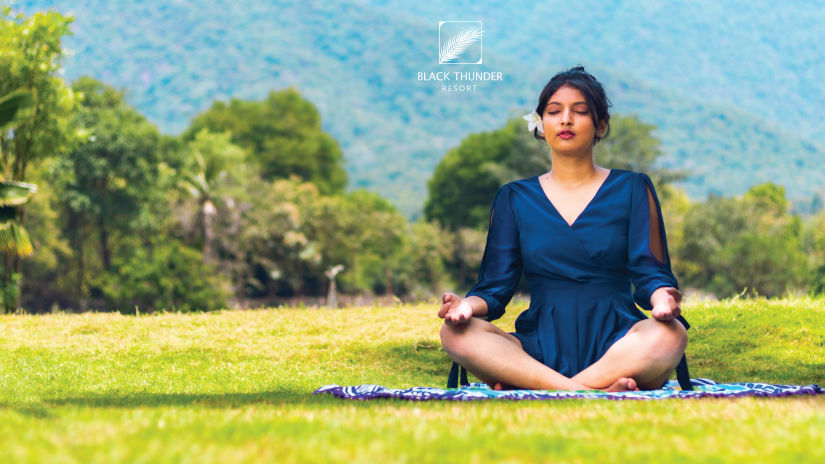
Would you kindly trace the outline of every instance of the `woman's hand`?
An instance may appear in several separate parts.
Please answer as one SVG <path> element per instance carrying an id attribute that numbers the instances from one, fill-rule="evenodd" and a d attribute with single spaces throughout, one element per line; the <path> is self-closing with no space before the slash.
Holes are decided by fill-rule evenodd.
<path id="1" fill-rule="evenodd" d="M 682 296 L 680 291 L 673 287 L 661 287 L 655 291 L 651 296 L 652 312 L 651 316 L 655 319 L 661 321 L 669 321 L 673 320 L 681 314 L 680 304 Z"/>
<path id="2" fill-rule="evenodd" d="M 449 325 L 458 325 L 467 323 L 473 315 L 473 307 L 467 299 L 463 299 L 455 294 L 447 292 L 442 295 L 442 305 L 438 312 L 438 317 L 445 319 L 445 323 Z"/>

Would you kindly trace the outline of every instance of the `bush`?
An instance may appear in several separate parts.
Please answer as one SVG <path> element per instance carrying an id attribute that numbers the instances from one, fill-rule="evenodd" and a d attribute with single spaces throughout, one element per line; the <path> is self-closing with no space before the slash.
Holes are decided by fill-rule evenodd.
<path id="1" fill-rule="evenodd" d="M 136 307 L 142 311 L 167 310 L 184 312 L 219 309 L 226 306 L 227 290 L 228 285 L 220 279 L 214 269 L 203 264 L 203 258 L 201 253 L 175 240 L 159 241 L 148 248 L 138 248 L 126 258 L 121 259 L 114 263 L 114 271 L 103 275 L 99 284 L 104 297 L 113 309 L 126 313 L 134 313 Z"/>

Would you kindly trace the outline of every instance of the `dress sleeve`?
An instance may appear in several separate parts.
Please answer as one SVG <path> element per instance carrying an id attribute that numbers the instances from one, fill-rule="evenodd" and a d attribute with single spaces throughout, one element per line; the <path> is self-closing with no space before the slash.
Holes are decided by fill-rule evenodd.
<path id="1" fill-rule="evenodd" d="M 509 303 L 518 284 L 523 270 L 519 240 L 519 234 L 512 209 L 510 185 L 505 185 L 498 190 L 494 200 L 490 215 L 490 223 L 484 252 L 479 272 L 478 282 L 470 290 L 466 296 L 475 295 L 485 300 L 488 308 L 487 320 L 491 321 L 499 318 L 504 314 L 506 305 Z"/>
<path id="2" fill-rule="evenodd" d="M 672 272 L 667 246 L 665 230 L 660 205 L 651 180 L 647 175 L 640 173 L 635 176 L 632 193 L 628 235 L 628 267 L 635 289 L 633 297 L 635 302 L 645 310 L 652 310 L 650 298 L 655 290 L 662 287 L 671 287 L 678 288 L 678 283 Z"/>

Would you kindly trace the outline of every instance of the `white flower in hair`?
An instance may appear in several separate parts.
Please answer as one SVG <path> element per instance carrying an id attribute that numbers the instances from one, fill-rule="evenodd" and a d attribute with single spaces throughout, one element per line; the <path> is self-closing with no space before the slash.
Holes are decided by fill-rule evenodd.
<path id="1" fill-rule="evenodd" d="M 528 122 L 528 130 L 532 132 L 537 129 L 540 134 L 544 134 L 543 126 L 541 118 L 535 110 L 531 113 L 522 117 Z"/>

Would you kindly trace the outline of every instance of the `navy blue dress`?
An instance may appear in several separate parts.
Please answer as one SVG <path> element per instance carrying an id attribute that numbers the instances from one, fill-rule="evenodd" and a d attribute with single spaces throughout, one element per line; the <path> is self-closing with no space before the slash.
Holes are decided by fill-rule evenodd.
<path id="1" fill-rule="evenodd" d="M 528 354 L 565 376 L 573 376 L 595 362 L 638 321 L 647 318 L 635 305 L 651 310 L 650 296 L 659 287 L 679 287 L 670 266 L 660 205 L 651 181 L 646 174 L 613 168 L 593 198 L 573 224 L 569 225 L 545 195 L 537 176 L 508 183 L 499 189 L 492 205 L 489 232 L 477 282 L 467 294 L 484 298 L 488 307 L 487 320 L 493 321 L 503 315 L 523 272 L 529 282 L 531 299 L 529 308 L 517 317 L 514 333 Z M 650 246 L 650 208 L 648 188 L 654 197 L 665 259 L 662 263 L 652 254 Z"/>

